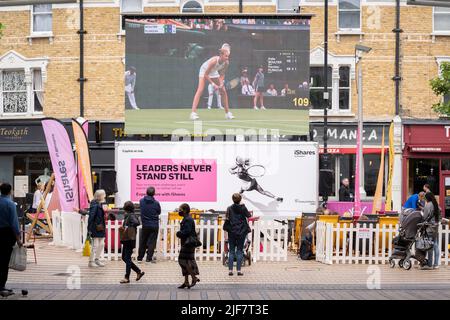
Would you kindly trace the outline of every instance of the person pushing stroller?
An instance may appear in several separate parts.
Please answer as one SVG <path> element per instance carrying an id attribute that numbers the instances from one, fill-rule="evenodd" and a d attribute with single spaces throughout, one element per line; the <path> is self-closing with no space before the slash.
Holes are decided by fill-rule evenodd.
<path id="1" fill-rule="evenodd" d="M 227 223 L 228 227 L 226 231 L 228 235 L 229 256 L 228 258 L 229 276 L 233 276 L 233 268 L 235 257 L 236 255 L 237 267 L 237 276 L 243 276 L 241 268 L 244 257 L 244 253 L 243 250 L 247 235 L 251 230 L 247 219 L 252 216 L 244 204 L 241 204 L 242 196 L 238 193 L 234 193 L 232 196 L 233 204 L 227 208 L 226 215 Z"/>

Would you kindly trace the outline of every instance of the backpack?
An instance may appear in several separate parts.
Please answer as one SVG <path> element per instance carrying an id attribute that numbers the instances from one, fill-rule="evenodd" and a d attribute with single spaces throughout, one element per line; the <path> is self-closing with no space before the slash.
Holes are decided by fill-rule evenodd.
<path id="1" fill-rule="evenodd" d="M 305 239 L 301 241 L 301 242 L 299 250 L 299 255 L 300 259 L 305 260 L 309 260 L 314 259 L 314 257 L 312 251 L 312 243 L 309 241 Z"/>

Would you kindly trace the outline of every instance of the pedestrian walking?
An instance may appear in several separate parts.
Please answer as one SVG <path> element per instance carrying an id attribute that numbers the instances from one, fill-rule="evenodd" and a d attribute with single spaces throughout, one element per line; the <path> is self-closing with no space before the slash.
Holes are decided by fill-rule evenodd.
<path id="1" fill-rule="evenodd" d="M 89 210 L 88 231 L 92 239 L 92 245 L 90 257 L 89 262 L 89 267 L 103 267 L 105 266 L 100 260 L 102 253 L 104 252 L 105 238 L 106 233 L 105 232 L 106 228 L 104 206 L 105 205 L 106 193 L 104 189 L 98 189 L 94 194 L 94 200 L 91 202 Z"/>
<path id="2" fill-rule="evenodd" d="M 9 183 L 2 183 L 0 186 L 0 260 L 0 295 L 4 297 L 14 294 L 12 290 L 5 287 L 8 279 L 9 264 L 14 245 L 17 244 L 20 248 L 22 245 L 20 238 L 20 234 L 18 218 L 17 216 L 15 203 L 10 199 L 12 187 Z"/>
<path id="3" fill-rule="evenodd" d="M 133 249 L 135 248 L 136 244 L 136 240 L 137 228 L 140 224 L 139 220 L 134 212 L 134 205 L 132 201 L 128 201 L 124 204 L 123 208 L 125 212 L 125 215 L 123 223 L 119 230 L 122 247 L 122 260 L 126 263 L 126 268 L 125 277 L 119 283 L 124 284 L 130 283 L 130 275 L 132 270 L 137 273 L 136 281 L 139 281 L 145 274 L 145 272 L 141 271 L 140 268 L 133 263 L 132 258 Z"/>
<path id="4" fill-rule="evenodd" d="M 441 220 L 442 219 L 439 207 L 436 198 L 432 192 L 427 192 L 425 195 L 425 205 L 423 209 L 423 220 L 433 224 L 426 229 L 427 234 L 433 241 L 433 248 L 427 251 L 427 255 L 428 265 L 421 268 L 423 269 L 435 269 L 439 268 L 440 251 L 439 242 L 439 235 L 438 231 Z"/>
<path id="5" fill-rule="evenodd" d="M 247 219 L 251 216 L 245 205 L 241 204 L 242 196 L 238 192 L 232 195 L 233 204 L 227 208 L 226 215 L 227 220 L 229 221 L 228 238 L 229 255 L 228 260 L 229 275 L 233 277 L 233 268 L 235 257 L 237 262 L 237 275 L 242 276 L 241 268 L 244 256 L 243 249 L 247 235 L 251 231 Z"/>
<path id="6" fill-rule="evenodd" d="M 156 247 L 157 238 L 159 230 L 159 218 L 161 211 L 160 203 L 154 198 L 155 194 L 155 188 L 151 186 L 147 188 L 146 194 L 148 194 L 140 200 L 140 205 L 142 225 L 138 258 L 137 257 L 138 263 L 142 261 L 147 249 L 147 253 L 146 262 L 150 262 L 155 263 L 155 260 L 153 259 L 154 251 Z"/>
<path id="7" fill-rule="evenodd" d="M 195 222 L 190 215 L 190 206 L 186 203 L 182 203 L 179 208 L 179 215 L 183 217 L 183 219 L 180 224 L 180 231 L 177 232 L 176 236 L 181 239 L 181 248 L 178 259 L 179 264 L 182 270 L 182 274 L 185 278 L 184 283 L 178 287 L 179 289 L 190 288 L 196 285 L 200 280 L 197 276 L 199 275 L 199 270 L 195 258 L 195 246 L 188 243 L 188 239 L 192 238 L 196 239 L 197 235 L 195 229 Z M 189 284 L 189 275 L 192 279 L 192 284 Z"/>

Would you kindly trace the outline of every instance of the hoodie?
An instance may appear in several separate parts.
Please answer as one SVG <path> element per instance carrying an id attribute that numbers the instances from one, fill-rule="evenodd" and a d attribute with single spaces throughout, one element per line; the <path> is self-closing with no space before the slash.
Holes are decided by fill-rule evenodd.
<path id="1" fill-rule="evenodd" d="M 159 226 L 159 216 L 161 213 L 161 208 L 159 202 L 151 196 L 146 196 L 140 200 L 140 205 L 142 225 L 143 227 L 158 228 Z"/>

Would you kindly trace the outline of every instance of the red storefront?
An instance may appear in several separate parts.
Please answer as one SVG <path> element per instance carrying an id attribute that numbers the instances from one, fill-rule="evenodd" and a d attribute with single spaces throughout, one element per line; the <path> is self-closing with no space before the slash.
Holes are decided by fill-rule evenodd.
<path id="1" fill-rule="evenodd" d="M 440 206 L 444 209 L 446 217 L 450 216 L 450 121 L 443 121 L 438 120 L 426 122 L 404 122 L 403 139 L 404 144 L 403 155 L 403 191 L 402 200 L 405 201 L 409 195 L 422 191 L 424 183 L 430 184 L 432 191 L 437 196 Z"/>

